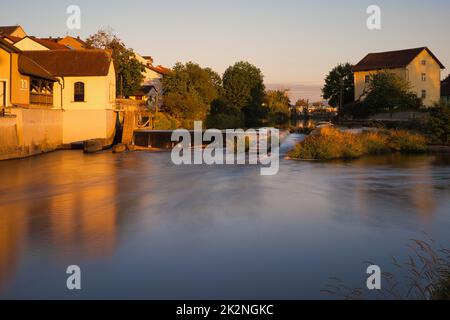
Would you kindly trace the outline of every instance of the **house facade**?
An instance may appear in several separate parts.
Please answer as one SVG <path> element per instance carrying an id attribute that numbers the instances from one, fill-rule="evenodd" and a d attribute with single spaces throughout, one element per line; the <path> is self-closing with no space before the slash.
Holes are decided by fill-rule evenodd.
<path id="1" fill-rule="evenodd" d="M 57 81 L 54 77 L 39 65 L 32 61 L 21 56 L 21 51 L 16 48 L 2 39 L 0 39 L 0 107 L 3 113 L 5 107 L 20 106 L 29 106 L 34 103 L 37 106 L 46 101 L 45 106 L 53 106 L 53 84 Z"/>
<path id="2" fill-rule="evenodd" d="M 46 70 L 57 79 L 54 88 L 54 108 L 66 110 L 113 110 L 115 107 L 115 98 L 116 80 L 114 66 L 110 52 L 103 50 L 52 50 L 48 51 L 24 51 L 22 54 L 23 58 L 27 58 L 33 61 Z"/>
<path id="3" fill-rule="evenodd" d="M 420 48 L 369 54 L 364 58 L 354 67 L 355 95 L 355 101 L 363 100 L 367 91 L 370 81 L 370 76 L 380 72 L 389 72 L 395 74 L 410 83 L 412 91 L 423 101 L 424 106 L 431 106 L 435 103 L 439 102 L 441 95 L 441 87 L 440 83 L 441 75 L 441 70 L 446 68 L 427 47 Z"/>
<path id="4" fill-rule="evenodd" d="M 163 94 L 163 90 L 162 79 L 170 70 L 160 65 L 156 66 L 153 66 L 153 58 L 150 56 L 141 56 L 135 52 L 136 59 L 144 65 L 145 69 L 143 73 L 144 77 L 142 84 L 142 87 L 138 90 L 131 96 L 129 98 L 133 100 L 137 100 L 146 102 L 148 104 L 156 104 L 158 108 L 162 107 L 163 102 L 162 98 Z"/>

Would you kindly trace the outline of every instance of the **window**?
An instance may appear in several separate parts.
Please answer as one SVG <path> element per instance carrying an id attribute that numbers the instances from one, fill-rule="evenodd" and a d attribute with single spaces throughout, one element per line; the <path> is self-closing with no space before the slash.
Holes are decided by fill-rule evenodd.
<path id="1" fill-rule="evenodd" d="M 421 95 L 422 99 L 426 99 L 427 95 L 427 91 L 426 90 L 422 90 L 422 97 Z"/>
<path id="2" fill-rule="evenodd" d="M 74 101 L 77 102 L 84 102 L 85 100 L 85 84 L 82 82 L 76 82 L 74 85 Z"/>
<path id="3" fill-rule="evenodd" d="M 426 82 L 425 81 L 427 80 L 426 75 L 426 73 L 422 73 L 422 81 Z"/>
<path id="4" fill-rule="evenodd" d="M 421 63 L 421 65 L 426 65 L 426 60 L 422 60 Z"/>
<path id="5" fill-rule="evenodd" d="M 27 90 L 28 88 L 28 81 L 25 79 L 21 79 L 21 89 L 23 90 Z"/>
<path id="6" fill-rule="evenodd" d="M 365 77 L 365 82 L 367 85 L 370 81 L 370 77 L 371 76 L 367 75 Z"/>

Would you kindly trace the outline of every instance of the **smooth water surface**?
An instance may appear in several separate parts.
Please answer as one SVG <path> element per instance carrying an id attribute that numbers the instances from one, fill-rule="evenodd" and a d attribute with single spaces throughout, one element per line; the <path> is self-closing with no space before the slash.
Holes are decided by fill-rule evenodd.
<path id="1" fill-rule="evenodd" d="M 282 160 L 279 175 L 261 177 L 259 168 L 254 166 L 176 166 L 171 163 L 170 153 L 148 153 L 142 152 L 114 154 L 108 151 L 93 155 L 86 155 L 79 151 L 60 151 L 26 159 L 0 162 L 0 298 L 60 298 L 229 299 L 330 298 L 319 291 L 326 286 L 329 277 L 338 276 L 353 286 L 362 286 L 365 278 L 365 261 L 371 261 L 389 269 L 391 256 L 401 259 L 409 253 L 406 245 L 411 238 L 423 238 L 424 231 L 441 244 L 450 246 L 450 159 L 433 155 L 369 157 L 350 162 L 299 162 Z M 66 289 L 66 267 L 75 264 L 82 269 L 82 291 L 73 292 Z"/>

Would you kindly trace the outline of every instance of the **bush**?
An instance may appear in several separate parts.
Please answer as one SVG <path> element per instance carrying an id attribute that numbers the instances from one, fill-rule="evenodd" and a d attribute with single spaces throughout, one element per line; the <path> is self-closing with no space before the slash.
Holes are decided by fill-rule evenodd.
<path id="1" fill-rule="evenodd" d="M 394 152 L 425 152 L 427 147 L 427 140 L 421 135 L 405 131 L 390 130 L 372 131 L 365 132 L 358 134 L 347 132 L 343 132 L 333 128 L 323 128 L 316 134 L 310 135 L 302 142 L 296 145 L 294 149 L 289 152 L 289 157 L 297 159 L 321 160 L 342 159 L 352 159 L 371 154 L 380 154 Z"/>
<path id="2" fill-rule="evenodd" d="M 450 105 L 442 103 L 436 106 L 431 112 L 430 121 L 429 127 L 430 126 L 429 130 L 433 137 L 441 143 L 450 144 Z"/>
<path id="3" fill-rule="evenodd" d="M 157 130 L 173 130 L 178 128 L 180 124 L 177 120 L 169 115 L 164 113 L 159 112 L 155 115 L 155 119 L 154 129 Z"/>
<path id="4" fill-rule="evenodd" d="M 391 150 L 396 151 L 412 153 L 416 153 L 425 152 L 427 148 L 427 141 L 425 137 L 419 134 L 411 133 L 407 131 L 403 131 L 391 130 L 389 138 L 389 146 Z"/>

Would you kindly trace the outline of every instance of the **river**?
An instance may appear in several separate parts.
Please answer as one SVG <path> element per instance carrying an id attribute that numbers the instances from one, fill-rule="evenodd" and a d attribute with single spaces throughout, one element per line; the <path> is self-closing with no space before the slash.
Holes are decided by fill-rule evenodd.
<path id="1" fill-rule="evenodd" d="M 368 157 L 349 162 L 300 162 L 281 160 L 279 174 L 274 176 L 261 176 L 257 166 L 176 166 L 171 163 L 170 153 L 153 153 L 141 152 L 113 154 L 109 150 L 92 156 L 75 150 L 55 152 L 25 159 L 0 162 L 0 298 L 77 298 L 216 299 L 277 299 L 330 298 L 320 292 L 327 285 L 329 277 L 338 276 L 351 286 L 363 286 L 366 278 L 364 261 L 371 261 L 387 269 L 391 267 L 391 255 L 401 259 L 409 253 L 406 246 L 410 238 L 423 238 L 424 232 L 441 244 L 450 246 L 450 159 L 438 155 Z M 82 291 L 69 291 L 66 287 L 66 267 L 77 264 L 82 270 Z M 292 135 L 281 149 L 285 150 L 300 137 Z"/>

